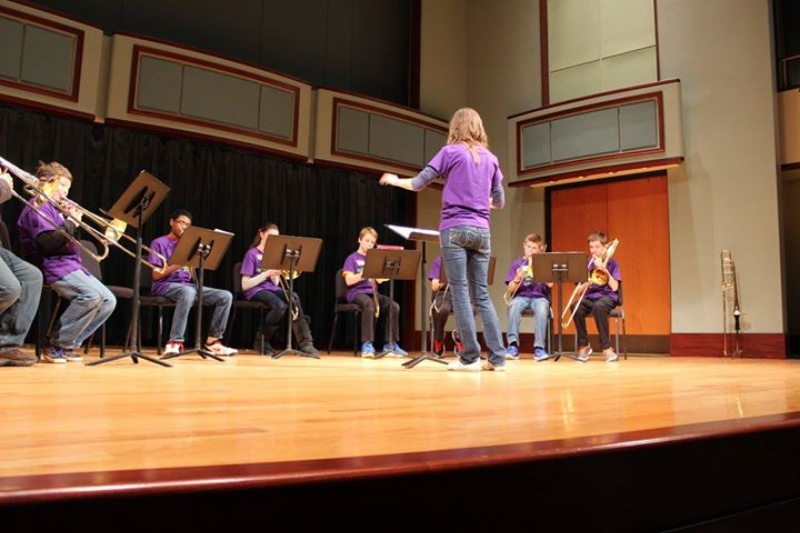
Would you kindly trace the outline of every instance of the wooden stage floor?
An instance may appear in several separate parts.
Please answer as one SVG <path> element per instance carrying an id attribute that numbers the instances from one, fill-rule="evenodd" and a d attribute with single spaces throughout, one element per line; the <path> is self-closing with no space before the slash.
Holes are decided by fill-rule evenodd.
<path id="1" fill-rule="evenodd" d="M 508 372 L 454 373 L 435 361 L 424 361 L 410 370 L 401 366 L 406 359 L 363 360 L 341 351 L 316 360 L 289 354 L 277 360 L 246 351 L 221 362 L 190 355 L 170 360 L 171 368 L 128 358 L 94 366 L 76 363 L 0 369 L 0 440 L 3 444 L 0 465 L 0 506 L 114 496 L 291 485 L 321 481 L 389 476 L 574 457 L 586 452 L 619 451 L 797 425 L 800 419 L 800 361 L 642 356 L 607 364 L 597 355 L 585 364 L 569 359 L 536 363 L 530 359 L 509 362 Z M 83 363 L 98 359 L 94 351 Z M 109 357 L 120 349 L 107 349 Z"/>

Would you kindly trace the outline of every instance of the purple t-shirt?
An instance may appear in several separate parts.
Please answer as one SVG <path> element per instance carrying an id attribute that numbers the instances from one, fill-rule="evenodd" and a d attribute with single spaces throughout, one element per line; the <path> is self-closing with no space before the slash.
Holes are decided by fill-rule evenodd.
<path id="1" fill-rule="evenodd" d="M 432 280 L 436 279 L 441 280 L 441 276 L 442 260 L 441 256 L 438 256 L 433 262 L 429 270 L 428 279 L 432 281 Z"/>
<path id="2" fill-rule="evenodd" d="M 593 283 L 589 285 L 584 298 L 591 300 L 596 300 L 607 296 L 617 303 L 619 302 L 619 295 L 617 291 L 612 290 L 608 283 L 602 285 L 598 285 Z M 610 276 L 620 282 L 622 281 L 620 268 L 616 260 L 612 257 L 608 262 L 606 266 Z M 590 274 L 593 264 L 591 258 L 589 264 L 588 263 L 589 272 Z"/>
<path id="3" fill-rule="evenodd" d="M 521 284 L 517 289 L 515 293 L 515 297 L 517 296 L 529 298 L 544 298 L 551 301 L 551 292 L 549 287 L 544 283 L 534 283 L 535 276 L 530 276 L 526 268 Z M 524 256 L 512 262 L 506 276 L 505 283 L 508 284 L 516 277 L 516 273 L 519 268 L 525 266 L 527 262 Z"/>
<path id="4" fill-rule="evenodd" d="M 43 232 L 57 230 L 57 226 L 63 226 L 65 222 L 63 214 L 49 202 L 45 203 L 38 207 L 43 216 L 39 215 L 32 207 L 26 206 L 23 210 L 18 220 L 19 235 L 22 253 L 25 258 L 43 271 L 45 283 L 50 284 L 77 270 L 81 270 L 89 275 L 89 271 L 82 264 L 79 247 L 71 238 L 56 252 L 47 254 L 42 251 L 36 242 L 36 238 Z M 27 202 L 30 206 L 37 198 L 32 198 Z"/>
<path id="5" fill-rule="evenodd" d="M 151 290 L 152 294 L 162 296 L 166 293 L 171 283 L 188 284 L 193 284 L 190 267 L 184 266 L 165 277 L 159 280 L 153 279 Z M 152 251 L 160 254 L 168 259 L 171 257 L 178 243 L 170 234 L 152 240 L 150 247 Z M 148 261 L 160 268 L 163 264 L 153 252 L 148 256 Z"/>
<path id="6" fill-rule="evenodd" d="M 445 181 L 442 196 L 442 206 L 439 231 L 461 225 L 474 226 L 488 229 L 490 224 L 490 196 L 497 208 L 503 207 L 505 200 L 504 192 L 501 184 L 503 177 L 497 157 L 486 148 L 476 147 L 480 164 L 476 164 L 469 149 L 464 143 L 444 145 L 427 165 L 435 172 L 421 174 L 414 178 L 412 185 L 414 190 L 422 189 L 439 176 L 443 177 Z"/>
<path id="7" fill-rule="evenodd" d="M 349 255 L 346 259 L 343 266 L 343 273 L 350 272 L 357 274 L 362 273 L 366 260 L 366 255 L 362 255 L 357 251 Z M 347 294 L 347 301 L 352 303 L 357 293 L 362 293 L 372 295 L 374 291 L 370 279 L 364 279 L 359 282 L 348 287 Z"/>
<path id="8" fill-rule="evenodd" d="M 260 272 L 260 267 L 263 257 L 263 252 L 255 246 L 245 254 L 240 271 L 240 275 L 251 277 L 258 275 Z M 282 290 L 280 286 L 276 285 L 271 278 L 268 278 L 247 290 L 243 291 L 242 296 L 246 299 L 251 299 L 258 293 L 264 290 L 268 290 L 274 292 L 278 292 Z"/>

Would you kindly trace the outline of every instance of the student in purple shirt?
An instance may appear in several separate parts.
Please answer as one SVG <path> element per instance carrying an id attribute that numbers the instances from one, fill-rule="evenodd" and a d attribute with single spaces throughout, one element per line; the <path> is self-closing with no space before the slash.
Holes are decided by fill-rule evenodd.
<path id="1" fill-rule="evenodd" d="M 31 198 L 18 219 L 19 236 L 24 256 L 41 269 L 44 275 L 44 280 L 58 295 L 70 302 L 51 331 L 47 346 L 41 357 L 43 362 L 60 363 L 83 360 L 76 351 L 107 319 L 116 307 L 116 299 L 107 287 L 83 266 L 77 240 L 82 211 L 66 200 L 73 180 L 69 170 L 58 162 L 40 163 L 36 173 L 42 191 L 48 191 L 49 201 L 42 195 Z"/>
<path id="2" fill-rule="evenodd" d="M 440 248 L 447 276 L 451 287 L 456 323 L 464 348 L 458 360 L 449 364 L 447 369 L 461 371 L 506 370 L 504 349 L 498 316 L 488 292 L 488 268 L 491 252 L 490 209 L 503 207 L 505 198 L 502 182 L 503 177 L 497 157 L 488 149 L 488 139 L 479 114 L 471 108 L 462 108 L 455 112 L 450 122 L 447 142 L 418 175 L 412 178 L 402 179 L 392 173 L 384 173 L 380 179 L 381 185 L 391 185 L 414 191 L 422 190 L 440 176 L 444 179 L 440 220 Z M 471 293 L 484 328 L 484 337 L 490 353 L 486 364 L 481 364 L 475 321 L 470 303 Z"/>
<path id="3" fill-rule="evenodd" d="M 586 316 L 591 314 L 594 318 L 599 334 L 599 340 L 605 360 L 610 363 L 618 360 L 618 355 L 611 346 L 609 331 L 609 314 L 620 302 L 619 288 L 622 279 L 619 265 L 615 258 L 607 256 L 608 244 L 606 235 L 601 232 L 593 232 L 588 237 L 589 249 L 591 256 L 588 266 L 590 280 L 579 284 L 578 295 L 586 287 L 586 292 L 575 314 L 574 319 L 579 350 L 578 357 L 581 361 L 588 361 L 592 351 L 588 338 L 586 327 Z"/>
<path id="4" fill-rule="evenodd" d="M 512 262 L 505 279 L 508 286 L 507 295 L 513 295 L 508 302 L 508 322 L 506 359 L 519 359 L 519 329 L 523 311 L 530 309 L 534 312 L 535 325 L 534 330 L 534 360 L 541 361 L 549 359 L 550 355 L 545 348 L 545 343 L 550 312 L 551 294 L 552 283 L 536 283 L 532 262 L 532 255 L 543 252 L 545 248 L 542 239 L 537 233 L 528 234 L 523 242 L 524 256 Z"/>
<path id="5" fill-rule="evenodd" d="M 361 308 L 361 357 L 366 358 L 375 358 L 374 340 L 375 326 L 379 316 L 384 317 L 385 331 L 385 340 L 384 351 L 387 356 L 405 357 L 409 354 L 399 346 L 399 323 L 400 305 L 378 291 L 378 284 L 386 280 L 370 279 L 365 279 L 362 275 L 368 251 L 376 245 L 379 233 L 372 227 L 365 227 L 360 230 L 358 241 L 359 245 L 358 250 L 350 254 L 346 259 L 343 266 L 342 274 L 348 287 L 347 296 L 347 301 L 358 304 Z M 391 315 L 392 321 L 387 318 Z"/>
<path id="6" fill-rule="evenodd" d="M 274 269 L 260 270 L 266 244 L 270 235 L 280 235 L 277 224 L 267 223 L 258 230 L 242 262 L 241 269 L 242 297 L 248 300 L 260 301 L 270 307 L 259 329 L 264 338 L 263 354 L 272 355 L 276 352 L 270 341 L 290 307 L 288 300 L 288 281 L 280 279 L 284 272 Z M 291 308 L 292 336 L 297 342 L 300 352 L 311 357 L 319 357 L 319 351 L 315 348 L 309 325 L 309 318 L 303 311 L 298 294 L 293 291 Z M 259 334 L 255 345 L 261 351 Z"/>
<path id="7" fill-rule="evenodd" d="M 198 293 L 193 274 L 189 267 L 174 264 L 170 264 L 163 271 L 153 270 L 152 294 L 172 299 L 176 304 L 171 325 L 170 338 L 165 347 L 164 355 L 179 354 L 184 351 L 185 332 L 189 313 L 197 299 Z M 203 305 L 214 307 L 205 344 L 204 349 L 218 356 L 233 356 L 239 351 L 226 346 L 221 341 L 225 330 L 233 299 L 230 291 L 203 286 Z M 152 252 L 147 260 L 160 268 L 163 264 L 157 254 L 170 259 L 184 230 L 192 224 L 192 214 L 184 209 L 179 209 L 170 214 L 170 233 L 153 240 L 150 246 Z"/>

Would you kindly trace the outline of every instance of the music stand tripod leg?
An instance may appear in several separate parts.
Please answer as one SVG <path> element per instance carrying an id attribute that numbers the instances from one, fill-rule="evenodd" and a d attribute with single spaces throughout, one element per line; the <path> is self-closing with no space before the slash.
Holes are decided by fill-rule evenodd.
<path id="1" fill-rule="evenodd" d="M 294 259 L 290 262 L 289 279 L 289 286 L 287 298 L 288 299 L 287 318 L 287 344 L 285 349 L 280 352 L 273 355 L 272 359 L 278 359 L 284 355 L 291 354 L 319 359 L 320 356 L 308 354 L 292 348 L 292 341 L 293 335 L 292 326 L 293 322 L 291 309 L 292 309 L 294 293 L 293 289 L 294 279 Z"/>
<path id="2" fill-rule="evenodd" d="M 134 364 L 138 364 L 138 358 L 163 366 L 171 368 L 173 366 L 168 363 L 146 355 L 140 352 L 139 323 L 140 319 L 140 315 L 139 285 L 141 273 L 142 247 L 141 228 L 141 212 L 139 216 L 140 220 L 137 228 L 136 255 L 136 263 L 134 269 L 134 286 L 132 302 L 132 319 L 130 332 L 128 336 L 128 346 L 131 350 L 123 353 L 89 362 L 84 366 L 93 366 L 118 360 L 130 356 Z"/>
<path id="3" fill-rule="evenodd" d="M 202 348 L 201 339 L 201 331 L 203 311 L 203 296 L 204 260 L 209 251 L 201 249 L 198 270 L 197 313 L 195 328 L 195 347 L 178 353 L 162 355 L 161 359 L 164 360 L 191 354 L 196 353 L 200 355 L 202 359 L 211 358 L 219 361 L 224 362 L 224 359 Z"/>

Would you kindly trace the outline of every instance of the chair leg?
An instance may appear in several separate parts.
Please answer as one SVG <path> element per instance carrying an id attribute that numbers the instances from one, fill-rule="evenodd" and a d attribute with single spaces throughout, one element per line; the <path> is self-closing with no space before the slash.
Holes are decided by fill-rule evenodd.
<path id="1" fill-rule="evenodd" d="M 157 355 L 161 356 L 162 352 L 161 347 L 162 342 L 163 328 L 163 308 L 160 306 L 158 306 L 157 333 L 156 346 L 157 344 Z"/>
<path id="2" fill-rule="evenodd" d="M 329 344 L 327 352 L 329 356 L 331 354 L 332 346 L 336 329 L 338 318 L 339 313 L 335 311 L 334 313 L 334 317 L 333 324 L 329 338 Z"/>
<path id="3" fill-rule="evenodd" d="M 360 324 L 360 312 L 355 314 L 354 329 L 354 356 L 359 356 Z"/>
<path id="4" fill-rule="evenodd" d="M 628 351 L 627 346 L 627 342 L 626 321 L 624 317 L 622 319 L 623 343 L 624 359 L 627 360 L 627 355 Z"/>

